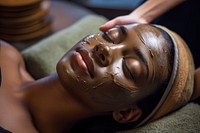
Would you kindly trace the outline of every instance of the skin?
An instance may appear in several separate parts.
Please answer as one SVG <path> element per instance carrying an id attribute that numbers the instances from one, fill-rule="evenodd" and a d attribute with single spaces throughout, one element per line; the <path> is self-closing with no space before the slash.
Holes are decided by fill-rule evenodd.
<path id="1" fill-rule="evenodd" d="M 138 101 L 155 92 L 157 87 L 162 81 L 166 79 L 168 75 L 167 70 L 168 64 L 166 60 L 167 50 L 167 43 L 158 30 L 148 25 L 127 25 L 123 27 L 118 27 L 111 29 L 105 33 L 87 36 L 64 55 L 57 65 L 57 73 L 48 76 L 38 80 L 33 79 L 26 70 L 22 57 L 18 51 L 10 45 L 1 40 L 1 60 L 2 82 L 0 92 L 0 125 L 4 128 L 12 132 L 19 133 L 56 133 L 68 132 L 72 126 L 81 120 L 90 117 L 108 114 L 113 115 L 114 119 L 120 122 L 129 122 L 137 120 L 141 116 L 142 112 L 137 106 Z M 164 52 L 163 56 L 158 56 Z M 144 55 L 143 60 L 141 55 Z"/>

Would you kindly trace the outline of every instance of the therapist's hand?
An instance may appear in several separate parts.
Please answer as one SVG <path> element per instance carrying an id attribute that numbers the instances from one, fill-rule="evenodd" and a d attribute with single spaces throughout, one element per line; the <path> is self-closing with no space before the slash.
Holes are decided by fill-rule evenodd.
<path id="1" fill-rule="evenodd" d="M 121 16 L 115 18 L 100 26 L 100 30 L 102 31 L 106 31 L 111 28 L 112 28 L 118 25 L 122 25 L 123 23 L 123 25 L 137 23 L 144 24 L 148 23 L 147 22 L 145 19 L 141 18 L 138 16 L 136 15 L 138 14 L 131 14 L 127 15 Z"/>
<path id="2" fill-rule="evenodd" d="M 116 26 L 117 25 L 123 25 L 137 23 L 142 24 L 146 24 L 151 22 L 155 19 L 159 17 L 161 15 L 168 11 L 174 7 L 187 0 L 148 0 L 145 2 L 140 6 L 134 10 L 128 15 L 122 16 L 117 17 L 109 21 L 103 25 L 100 26 L 100 30 L 102 31 L 106 31 L 111 28 Z"/>

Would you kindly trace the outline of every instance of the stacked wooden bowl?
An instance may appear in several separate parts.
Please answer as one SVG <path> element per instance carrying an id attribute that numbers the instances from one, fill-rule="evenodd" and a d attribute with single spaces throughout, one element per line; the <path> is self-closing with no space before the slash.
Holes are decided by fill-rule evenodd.
<path id="1" fill-rule="evenodd" d="M 14 41 L 12 42 L 23 41 L 33 39 L 43 36 L 49 33 L 51 29 L 51 19 L 49 15 L 48 15 L 50 4 L 50 2 L 46 0 L 0 0 L 0 39 L 2 39 L 8 41 Z"/>

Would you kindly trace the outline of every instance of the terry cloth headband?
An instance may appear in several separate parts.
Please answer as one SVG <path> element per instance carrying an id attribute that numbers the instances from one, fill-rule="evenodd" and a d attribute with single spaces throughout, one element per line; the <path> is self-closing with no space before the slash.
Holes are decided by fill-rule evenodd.
<path id="1" fill-rule="evenodd" d="M 163 95 L 158 103 L 153 110 L 144 120 L 140 122 L 137 126 L 140 126 L 149 121 L 152 121 L 162 117 L 163 116 L 179 108 L 184 105 L 189 101 L 191 97 L 193 92 L 194 72 L 194 64 L 192 56 L 188 47 L 184 40 L 177 34 L 174 32 L 170 30 L 165 27 L 158 25 L 153 25 L 155 26 L 162 29 L 168 33 L 172 40 L 174 45 L 174 60 L 172 72 L 169 82 L 166 89 L 165 90 Z"/>

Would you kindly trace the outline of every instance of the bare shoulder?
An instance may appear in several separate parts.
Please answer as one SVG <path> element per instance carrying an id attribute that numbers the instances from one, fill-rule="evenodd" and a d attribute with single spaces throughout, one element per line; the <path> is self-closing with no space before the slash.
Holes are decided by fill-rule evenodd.
<path id="1" fill-rule="evenodd" d="M 1 46 L 0 51 L 1 49 L 1 58 L 0 56 L 2 62 L 3 61 L 7 61 L 5 60 L 10 59 L 14 61 L 20 61 L 22 59 L 21 55 L 18 50 L 6 42 L 1 40 L 0 39 L 1 43 L 0 41 Z"/>
<path id="2" fill-rule="evenodd" d="M 19 51 L 11 45 L 4 41 L 0 40 L 1 47 L 0 48 L 0 52 L 1 56 L 0 57 L 0 62 L 2 77 L 2 87 L 9 88 L 11 88 L 15 86 L 18 86 L 27 81 L 33 80 L 32 79 L 32 78 L 28 73 L 25 68 L 25 64 L 21 55 Z"/>
<path id="3" fill-rule="evenodd" d="M 33 80 L 26 70 L 24 64 L 23 59 L 19 51 L 11 45 L 4 41 L 0 40 L 0 62 L 2 77 L 1 76 L 2 80 L 0 91 L 0 108 L 1 106 L 0 113 L 0 126 L 1 126 L 13 132 L 19 132 L 19 130 L 23 130 L 23 132 L 32 132 L 36 133 L 36 132 L 31 122 L 29 114 L 24 109 L 19 102 L 20 100 L 18 96 L 20 95 L 14 95 L 16 94 L 20 94 L 15 90 L 19 90 L 21 85 L 22 85 L 26 82 L 31 81 Z M 16 110 L 11 110 L 11 107 Z M 24 128 L 24 125 L 28 125 L 26 126 Z M 12 120 L 12 122 L 9 121 Z"/>

